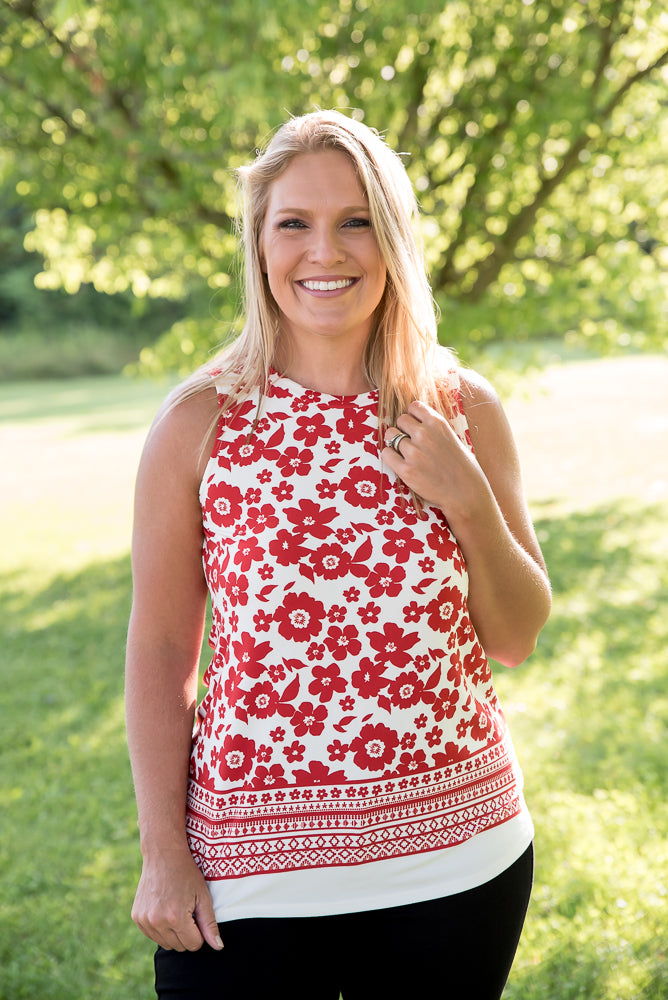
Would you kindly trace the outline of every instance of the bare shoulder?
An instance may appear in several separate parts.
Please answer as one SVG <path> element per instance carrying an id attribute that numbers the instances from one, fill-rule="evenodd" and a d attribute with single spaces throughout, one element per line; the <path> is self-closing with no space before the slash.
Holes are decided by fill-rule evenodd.
<path id="1" fill-rule="evenodd" d="M 191 476 L 199 480 L 212 449 L 218 412 L 218 403 L 215 388 L 208 386 L 192 394 L 179 398 L 177 390 L 167 397 L 157 414 L 147 438 L 141 463 L 153 467 L 158 466 L 163 473 Z"/>
<path id="2" fill-rule="evenodd" d="M 492 432 L 495 427 L 498 432 L 510 430 L 499 396 L 489 381 L 477 372 L 471 369 L 461 368 L 459 374 L 463 406 L 472 436 L 481 432 Z"/>

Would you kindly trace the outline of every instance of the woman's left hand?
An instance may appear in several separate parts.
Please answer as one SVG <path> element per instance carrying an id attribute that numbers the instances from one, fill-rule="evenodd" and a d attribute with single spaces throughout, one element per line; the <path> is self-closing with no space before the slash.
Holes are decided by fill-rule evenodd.
<path id="1" fill-rule="evenodd" d="M 397 426 L 389 427 L 385 433 L 386 446 L 381 453 L 383 461 L 426 505 L 439 507 L 450 521 L 456 521 L 459 511 L 470 513 L 481 501 L 489 501 L 489 487 L 485 476 L 474 456 L 458 437 L 445 417 L 426 403 L 415 400 L 397 420 Z M 398 442 L 398 453 L 388 443 L 400 432 L 409 435 Z"/>

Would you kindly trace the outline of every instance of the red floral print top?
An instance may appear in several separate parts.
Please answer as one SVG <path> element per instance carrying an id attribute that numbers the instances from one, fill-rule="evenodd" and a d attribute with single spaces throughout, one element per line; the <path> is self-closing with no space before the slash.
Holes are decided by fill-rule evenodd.
<path id="1" fill-rule="evenodd" d="M 257 392 L 221 420 L 214 451 L 205 471 L 200 492 L 205 539 L 202 555 L 214 613 L 210 641 L 214 654 L 204 678 L 208 691 L 199 708 L 199 726 L 193 739 L 188 792 L 187 830 L 192 853 L 208 881 L 299 869 L 356 864 L 447 848 L 508 820 L 520 812 L 520 777 L 487 661 L 466 611 L 467 575 L 462 554 L 441 510 L 429 507 L 419 518 L 393 474 L 382 465 L 378 443 L 377 392 L 338 398 L 309 390 L 274 374 L 256 428 Z M 461 400 L 452 427 L 471 446 Z"/>

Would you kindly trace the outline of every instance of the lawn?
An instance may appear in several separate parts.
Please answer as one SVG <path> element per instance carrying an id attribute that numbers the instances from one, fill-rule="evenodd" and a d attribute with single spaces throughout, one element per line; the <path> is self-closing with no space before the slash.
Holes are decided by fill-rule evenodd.
<path id="1" fill-rule="evenodd" d="M 516 671 L 496 670 L 497 682 L 525 771 L 527 796 L 537 828 L 537 880 L 523 940 L 505 996 L 509 1000 L 658 1000 L 668 995 L 665 945 L 668 922 L 668 665 L 668 505 L 666 360 L 661 358 L 575 363 L 537 375 L 533 390 L 507 402 L 527 471 L 527 487 L 555 592 L 554 612 L 534 656 Z M 122 698 L 124 640 L 130 601 L 129 542 L 132 482 L 143 436 L 165 387 L 113 378 L 13 385 L 0 388 L 2 462 L 0 574 L 0 742 L 2 747 L 0 857 L 0 999 L 5 1000 L 137 1000 L 152 997 L 152 947 L 131 925 L 129 912 L 140 865 L 131 778 L 124 742 Z"/>

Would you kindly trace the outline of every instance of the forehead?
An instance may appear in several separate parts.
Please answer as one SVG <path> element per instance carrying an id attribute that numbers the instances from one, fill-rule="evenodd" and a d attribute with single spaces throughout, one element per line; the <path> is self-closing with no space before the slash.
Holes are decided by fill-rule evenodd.
<path id="1" fill-rule="evenodd" d="M 282 206 L 289 207 L 306 202 L 316 205 L 341 200 L 360 206 L 366 204 L 366 196 L 352 160 L 346 153 L 338 149 L 333 149 L 308 153 L 298 154 L 271 185 L 267 207 L 267 211 L 278 211 Z"/>

